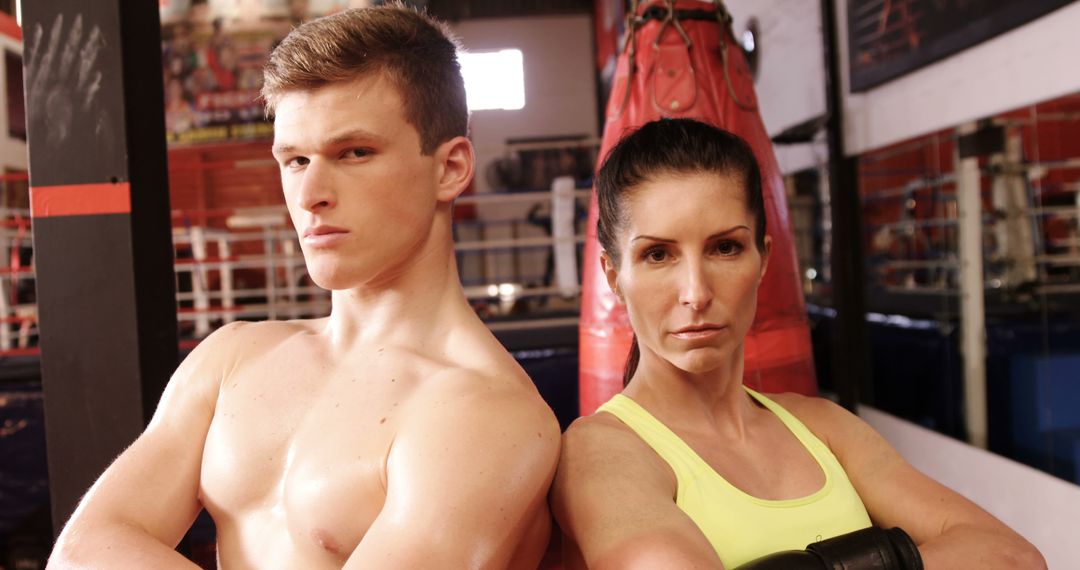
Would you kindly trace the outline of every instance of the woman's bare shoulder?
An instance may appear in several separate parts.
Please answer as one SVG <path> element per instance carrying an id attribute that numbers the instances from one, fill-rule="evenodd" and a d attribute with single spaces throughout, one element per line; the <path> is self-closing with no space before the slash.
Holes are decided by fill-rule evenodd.
<path id="1" fill-rule="evenodd" d="M 826 398 L 810 396 L 790 392 L 786 393 L 765 394 L 766 396 L 792 414 L 820 439 L 831 447 L 840 440 L 870 429 L 862 420 L 838 404 Z"/>
<path id="2" fill-rule="evenodd" d="M 564 433 L 557 484 L 568 484 L 593 483 L 608 486 L 619 481 L 626 481 L 666 490 L 675 486 L 674 474 L 666 463 L 629 427 L 613 415 L 604 411 L 577 419 Z"/>
<path id="3" fill-rule="evenodd" d="M 645 442 L 629 427 L 612 414 L 605 412 L 597 412 L 591 415 L 578 418 L 567 429 L 563 435 L 563 455 L 568 459 L 581 459 L 595 457 L 625 457 L 625 452 L 645 453 L 652 452 Z"/>
<path id="4" fill-rule="evenodd" d="M 613 415 L 603 412 L 577 420 L 564 434 L 562 454 L 551 497 L 553 513 L 570 543 L 577 546 L 588 567 L 682 568 L 718 566 L 719 562 L 712 547 L 696 525 L 675 503 L 677 483 L 673 470 L 637 434 Z"/>

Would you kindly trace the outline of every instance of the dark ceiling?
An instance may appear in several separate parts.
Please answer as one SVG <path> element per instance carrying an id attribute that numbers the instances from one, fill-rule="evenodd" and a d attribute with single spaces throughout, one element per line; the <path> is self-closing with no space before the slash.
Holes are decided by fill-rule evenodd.
<path id="1" fill-rule="evenodd" d="M 446 20 L 457 20 L 475 18 L 514 17 L 593 13 L 593 0 L 419 0 L 412 3 L 421 7 L 425 6 L 431 14 Z"/>

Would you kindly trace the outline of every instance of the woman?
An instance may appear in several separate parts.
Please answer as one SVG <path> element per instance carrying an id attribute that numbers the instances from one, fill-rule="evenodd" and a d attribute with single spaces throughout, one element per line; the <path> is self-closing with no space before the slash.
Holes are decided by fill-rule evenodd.
<path id="1" fill-rule="evenodd" d="M 735 135 L 692 120 L 663 120 L 646 125 L 614 146 L 597 176 L 601 262 L 609 284 L 625 307 L 636 336 L 623 391 L 591 416 L 579 419 L 567 432 L 552 497 L 554 512 L 565 534 L 566 561 L 570 568 L 718 568 L 755 567 L 820 568 L 840 560 L 852 569 L 874 549 L 884 552 L 880 568 L 918 567 L 918 553 L 928 568 L 1045 568 L 1037 549 L 985 511 L 910 467 L 865 423 L 830 401 L 791 394 L 760 395 L 743 386 L 743 340 L 754 318 L 758 285 L 767 268 L 771 239 L 766 233 L 760 174 L 750 147 Z"/>

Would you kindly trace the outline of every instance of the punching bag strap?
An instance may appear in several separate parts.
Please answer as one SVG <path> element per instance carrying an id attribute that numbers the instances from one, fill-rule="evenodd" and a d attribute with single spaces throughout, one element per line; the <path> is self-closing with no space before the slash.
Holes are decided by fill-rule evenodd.
<path id="1" fill-rule="evenodd" d="M 630 8 L 626 15 L 625 34 L 625 42 L 623 46 L 623 53 L 627 55 L 627 63 L 628 67 L 626 81 L 624 86 L 622 99 L 617 109 L 611 118 L 619 117 L 625 109 L 629 101 L 630 95 L 637 66 L 636 59 L 636 44 L 635 37 L 637 29 L 641 22 L 637 15 L 639 0 L 630 0 Z"/>
<path id="2" fill-rule="evenodd" d="M 716 10 L 716 18 L 721 27 L 720 36 L 720 51 L 724 76 L 725 80 L 730 96 L 737 106 L 746 111 L 752 111 L 756 110 L 756 104 L 749 104 L 741 100 L 736 92 L 731 78 L 728 52 L 727 37 L 732 36 L 732 17 L 721 0 L 715 0 Z"/>
<path id="3" fill-rule="evenodd" d="M 675 8 L 675 0 L 665 0 L 666 16 L 661 22 L 652 46 L 653 51 L 652 66 L 649 71 L 648 97 L 655 111 L 661 116 L 671 116 L 687 113 L 696 103 L 698 87 L 692 54 L 693 43 L 683 26 L 679 21 Z M 665 41 L 665 33 L 672 29 L 676 31 L 681 42 L 677 40 L 673 42 Z"/>
<path id="4" fill-rule="evenodd" d="M 686 45 L 687 50 L 692 49 L 692 42 L 679 20 L 675 6 L 675 0 L 664 0 L 667 7 L 665 16 L 661 21 L 661 25 L 653 44 L 654 49 L 659 49 L 659 43 L 665 32 L 668 26 L 673 26 L 681 37 Z"/>

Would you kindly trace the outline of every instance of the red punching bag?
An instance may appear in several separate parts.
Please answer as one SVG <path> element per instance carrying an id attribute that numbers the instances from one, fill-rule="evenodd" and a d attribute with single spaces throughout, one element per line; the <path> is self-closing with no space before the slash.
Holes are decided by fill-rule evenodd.
<path id="1" fill-rule="evenodd" d="M 746 339 L 744 383 L 762 392 L 796 392 L 809 395 L 817 393 L 811 345 L 783 184 L 771 143 L 758 112 L 752 79 L 740 48 L 733 40 L 730 17 L 720 0 L 715 3 L 687 0 L 655 0 L 635 5 L 628 20 L 626 44 L 617 61 L 600 154 L 601 160 L 622 136 L 649 121 L 665 117 L 693 118 L 739 134 L 753 148 L 761 169 L 768 232 L 773 241 L 768 269 L 760 287 L 755 321 Z M 587 415 L 622 389 L 622 378 L 633 334 L 627 316 L 606 283 L 599 261 L 600 248 L 596 238 L 597 205 L 594 193 L 591 204 L 585 248 L 580 336 L 580 414 Z"/>

